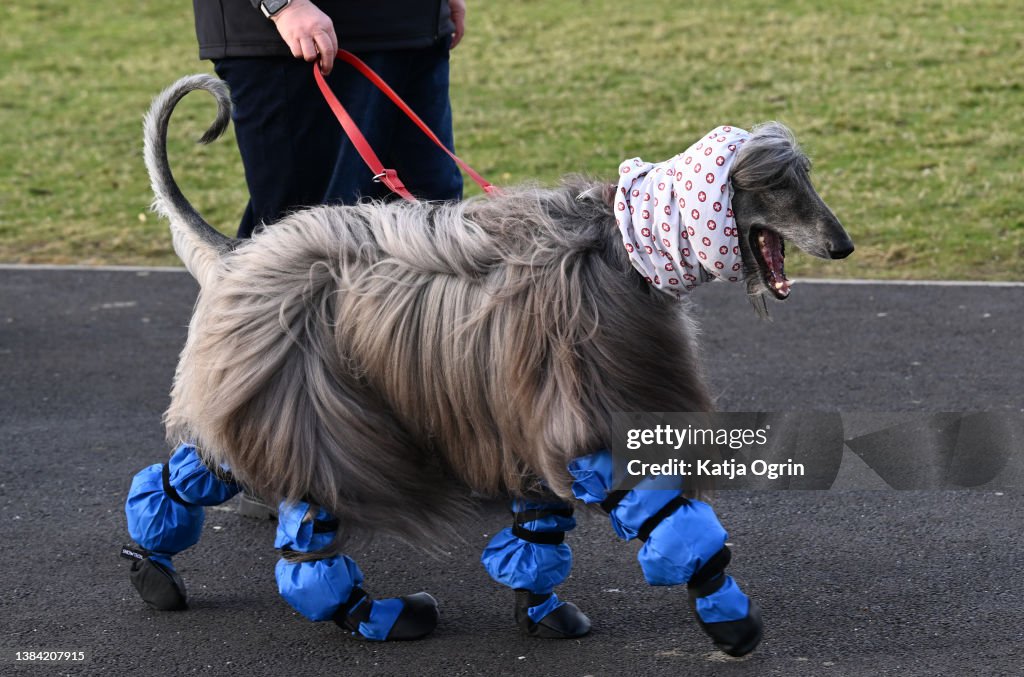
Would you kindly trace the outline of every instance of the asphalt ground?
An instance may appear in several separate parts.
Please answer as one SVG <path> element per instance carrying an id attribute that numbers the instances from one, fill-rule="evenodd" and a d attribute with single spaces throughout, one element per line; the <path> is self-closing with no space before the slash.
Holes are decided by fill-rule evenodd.
<path id="1" fill-rule="evenodd" d="M 714 650 L 686 610 L 684 589 L 647 587 L 635 562 L 635 547 L 616 540 L 602 517 L 585 515 L 570 539 L 576 558 L 572 576 L 558 591 L 590 615 L 594 632 L 583 640 L 558 642 L 522 638 L 513 626 L 511 593 L 492 582 L 477 561 L 482 547 L 509 520 L 501 504 L 482 503 L 477 517 L 461 527 L 466 540 L 437 560 L 384 538 L 351 554 L 367 575 L 367 587 L 379 598 L 426 589 L 441 601 L 442 618 L 434 635 L 421 642 L 385 644 L 349 640 L 334 625 L 308 623 L 278 597 L 274 580 L 273 523 L 242 518 L 229 505 L 209 510 L 202 542 L 174 559 L 189 588 L 192 608 L 186 612 L 152 612 L 137 598 L 117 549 L 127 539 L 123 503 L 133 473 L 167 456 L 160 420 L 197 288 L 183 272 L 23 269 L 0 268 L 0 460 L 0 674 L 495 675 L 1020 675 L 1024 670 L 1024 491 L 722 491 L 713 500 L 734 549 L 732 573 L 762 606 L 767 631 L 762 645 L 748 659 L 729 659 Z M 774 322 L 759 322 L 735 287 L 711 285 L 694 294 L 703 327 L 704 360 L 721 408 L 729 410 L 810 409 L 849 412 L 1022 410 L 1024 286 L 796 284 L 790 301 L 773 306 Z M 86 651 L 84 663 L 16 664 L 14 652 L 46 649 Z"/>

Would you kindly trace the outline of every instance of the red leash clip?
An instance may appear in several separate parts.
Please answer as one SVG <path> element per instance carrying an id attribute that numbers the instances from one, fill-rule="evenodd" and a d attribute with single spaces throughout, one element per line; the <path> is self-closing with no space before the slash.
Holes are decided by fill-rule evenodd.
<path id="1" fill-rule="evenodd" d="M 349 114 L 327 85 L 318 63 L 314 63 L 313 68 L 316 81 L 323 96 L 361 157 L 374 174 L 374 180 L 380 181 L 393 192 L 407 200 L 417 201 L 403 184 L 395 170 L 385 168 Z M 422 132 L 455 161 L 458 166 L 486 193 L 493 193 L 497 189 L 447 148 L 430 129 L 380 76 L 355 55 L 345 50 L 338 50 L 337 57 L 354 67 L 391 100 Z"/>

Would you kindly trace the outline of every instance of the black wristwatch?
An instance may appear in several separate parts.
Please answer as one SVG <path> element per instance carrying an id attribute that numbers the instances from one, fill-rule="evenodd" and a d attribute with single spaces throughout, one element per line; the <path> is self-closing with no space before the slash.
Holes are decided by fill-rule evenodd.
<path id="1" fill-rule="evenodd" d="M 259 4 L 259 6 L 265 16 L 269 19 L 276 15 L 285 8 L 291 4 L 292 0 L 262 0 Z"/>

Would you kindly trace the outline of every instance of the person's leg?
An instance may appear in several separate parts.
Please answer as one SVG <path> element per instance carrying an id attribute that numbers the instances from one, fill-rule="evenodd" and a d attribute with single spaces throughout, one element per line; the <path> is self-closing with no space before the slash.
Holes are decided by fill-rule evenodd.
<path id="1" fill-rule="evenodd" d="M 264 224 L 273 223 L 290 211 L 322 204 L 334 168 L 342 133 L 316 86 L 310 64 L 298 59 L 268 57 L 264 58 L 227 58 L 214 61 L 217 73 L 229 86 L 234 107 L 233 122 L 250 196 L 238 233 L 239 237 L 249 237 Z"/>
<path id="2" fill-rule="evenodd" d="M 166 463 L 148 466 L 134 477 L 125 506 L 129 533 L 138 546 L 123 546 L 121 555 L 132 560 L 130 579 L 144 601 L 160 610 L 179 610 L 187 607 L 187 596 L 184 584 L 171 562 L 171 557 L 193 545 L 199 540 L 204 520 L 203 506 L 216 505 L 226 502 L 241 489 L 225 472 L 215 472 L 204 464 L 195 447 L 182 443 Z"/>
<path id="3" fill-rule="evenodd" d="M 316 558 L 316 553 L 331 545 L 339 522 L 323 509 L 301 502 L 295 504 L 281 503 L 278 508 L 278 527 L 274 543 L 283 556 L 274 568 L 280 594 L 297 611 L 312 621 L 331 620 L 353 636 L 369 640 L 386 641 L 418 639 L 428 634 L 436 627 L 438 616 L 436 599 L 424 592 L 398 598 L 374 600 L 362 589 L 363 575 L 357 564 L 346 556 L 338 554 Z M 304 555 L 312 554 L 312 559 L 297 559 L 300 553 Z"/>
<path id="4" fill-rule="evenodd" d="M 392 148 L 394 166 L 412 194 L 425 200 L 460 200 L 464 189 L 462 174 L 454 161 L 431 141 L 406 115 L 400 115 L 395 127 L 395 141 Z M 400 93 L 407 103 L 449 149 L 454 152 L 453 120 L 449 92 L 449 51 L 446 44 L 409 53 L 409 70 L 412 74 Z"/>
<path id="5" fill-rule="evenodd" d="M 428 200 L 456 200 L 462 197 L 462 177 L 455 163 L 439 148 L 383 94 L 351 66 L 338 61 L 329 81 L 334 91 L 384 165 L 397 171 L 402 181 L 416 198 Z M 448 92 L 448 50 L 440 46 L 427 49 L 361 52 L 357 55 L 401 96 L 449 149 L 453 148 L 452 118 Z M 325 199 L 328 203 L 349 204 L 365 197 L 380 199 L 394 198 L 382 184 L 373 181 L 372 174 L 348 138 L 343 138 Z"/>
<path id="6" fill-rule="evenodd" d="M 529 636 L 545 638 L 575 638 L 587 634 L 590 629 L 589 619 L 573 604 L 559 600 L 553 589 L 567 578 L 572 565 L 572 552 L 564 542 L 565 533 L 576 526 L 572 508 L 562 501 L 534 502 L 517 499 L 512 502 L 513 527 L 504 529 L 494 536 L 482 554 L 481 562 L 494 580 L 513 589 L 516 593 L 515 618 L 520 629 Z"/>
<path id="7" fill-rule="evenodd" d="M 333 92 L 344 107 L 371 147 L 387 168 L 391 168 L 389 153 L 393 140 L 393 128 L 401 112 L 367 79 L 353 67 L 339 60 L 327 80 Z M 342 132 L 329 174 L 322 201 L 328 204 L 354 204 L 363 199 L 387 199 L 391 197 L 390 192 L 384 185 L 373 178 L 373 174 L 347 135 Z M 392 86 L 404 79 L 401 51 L 360 52 L 357 56 Z M 340 124 L 332 115 L 332 124 L 340 130 Z M 321 97 L 322 106 L 327 106 Z"/>
<path id="8" fill-rule="evenodd" d="M 228 58 L 215 61 L 216 72 L 229 84 L 234 106 L 233 121 L 251 198 L 239 229 L 239 237 L 248 237 L 264 223 L 273 223 L 290 210 L 322 204 L 352 204 L 363 198 L 385 199 L 391 197 L 385 186 L 373 180 L 372 173 L 340 127 L 317 87 L 309 63 L 289 58 Z M 453 161 L 422 134 L 375 86 L 348 64 L 339 62 L 326 80 L 384 164 L 395 169 L 414 195 L 425 200 L 460 199 L 462 192 L 462 177 Z M 448 53 L 444 45 L 428 49 L 365 52 L 358 55 L 408 102 L 449 148 L 453 147 L 451 108 L 448 93 Z"/>
<path id="9" fill-rule="evenodd" d="M 403 152 L 395 147 L 395 126 L 404 116 L 387 97 L 351 65 L 338 60 L 328 80 L 333 91 L 384 166 L 390 169 L 395 169 L 394 154 Z M 362 199 L 396 199 L 383 184 L 373 178 L 373 174 L 347 135 L 342 134 L 324 197 L 325 202 L 331 204 L 353 204 Z M 356 55 L 399 93 L 409 76 L 407 54 L 402 50 L 362 52 Z M 407 178 L 398 172 L 404 183 Z"/>
<path id="10" fill-rule="evenodd" d="M 646 478 L 632 491 L 613 491 L 613 462 L 609 450 L 603 450 L 574 460 L 568 469 L 575 479 L 572 489 L 577 498 L 589 504 L 599 504 L 609 515 L 612 526 L 618 536 L 625 540 L 640 539 L 644 544 L 636 555 L 646 580 L 650 585 L 672 585 L 687 583 L 691 606 L 701 627 L 722 651 L 734 656 L 746 655 L 756 647 L 762 637 L 762 623 L 757 605 L 744 594 L 733 579 L 724 572 L 731 558 L 726 543 L 727 536 L 709 504 L 682 496 L 678 478 L 669 476 Z"/>

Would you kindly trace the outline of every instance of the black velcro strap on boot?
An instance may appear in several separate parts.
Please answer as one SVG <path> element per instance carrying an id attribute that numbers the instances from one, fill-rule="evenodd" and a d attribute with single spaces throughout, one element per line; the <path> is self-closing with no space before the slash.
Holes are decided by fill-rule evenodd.
<path id="1" fill-rule="evenodd" d="M 542 594 L 538 594 L 524 588 L 514 589 L 517 607 L 525 610 L 531 607 L 538 606 L 551 598 L 553 592 Z"/>
<path id="2" fill-rule="evenodd" d="M 136 545 L 129 545 L 127 544 L 122 546 L 119 554 L 123 558 L 135 561 L 140 561 L 148 558 L 151 554 L 149 551 Z"/>
<path id="3" fill-rule="evenodd" d="M 366 591 L 358 587 L 353 587 L 349 597 L 338 609 L 332 618 L 337 625 L 350 632 L 358 633 L 360 624 L 369 620 L 372 608 L 372 599 Z"/>
<path id="4" fill-rule="evenodd" d="M 564 542 L 565 536 L 565 531 L 538 531 L 527 529 L 522 525 L 551 516 L 570 518 L 574 513 L 572 506 L 565 506 L 560 508 L 534 509 L 514 513 L 514 521 L 511 531 L 516 537 L 529 542 L 537 544 L 558 545 Z"/>
<path id="5" fill-rule="evenodd" d="M 681 506 L 689 504 L 689 500 L 680 494 L 671 500 L 653 515 L 648 518 L 641 526 L 638 531 L 637 538 L 642 541 L 646 541 L 655 528 L 665 519 L 674 513 Z"/>
<path id="6" fill-rule="evenodd" d="M 695 598 L 705 597 L 717 591 L 725 583 L 724 571 L 731 560 L 731 551 L 726 545 L 710 558 L 691 578 L 687 584 L 690 594 Z"/>
<path id="7" fill-rule="evenodd" d="M 530 607 L 537 606 L 545 602 L 551 597 L 553 593 L 539 594 L 534 593 L 526 589 L 515 589 L 515 606 L 514 610 L 516 623 L 521 630 L 528 635 L 535 635 L 538 631 L 537 625 L 529 616 L 528 611 Z"/>
<path id="8" fill-rule="evenodd" d="M 731 656 L 738 657 L 748 654 L 757 646 L 763 636 L 763 624 L 758 606 L 753 600 L 749 600 L 749 609 L 746 617 L 737 620 L 706 623 L 702 620 L 697 610 L 697 600 L 717 592 L 725 583 L 727 578 L 725 570 L 731 559 L 731 552 L 727 546 L 723 548 L 710 558 L 691 578 L 687 584 L 688 590 L 689 604 L 699 625 L 711 638 L 718 649 Z"/>
<path id="9" fill-rule="evenodd" d="M 170 477 L 169 462 L 162 465 L 162 477 L 163 489 L 166 495 L 174 501 L 182 505 L 191 507 L 193 504 L 184 500 L 170 483 Z"/>
<path id="10" fill-rule="evenodd" d="M 339 529 L 340 523 L 338 519 L 335 518 L 330 520 L 314 520 L 313 525 L 313 534 L 331 533 L 335 532 Z"/>
<path id="11" fill-rule="evenodd" d="M 568 518 L 573 516 L 575 510 L 570 506 L 566 506 L 559 508 L 537 509 L 526 510 L 521 512 L 513 512 L 515 523 L 523 524 L 550 516 L 563 517 Z"/>
<path id="12" fill-rule="evenodd" d="M 563 543 L 565 538 L 565 532 L 559 531 L 545 532 L 533 531 L 525 528 L 519 524 L 513 524 L 511 530 L 514 536 L 526 541 L 537 544 L 557 545 Z"/>
<path id="13" fill-rule="evenodd" d="M 611 513 L 618 505 L 621 501 L 629 492 L 626 490 L 618 490 L 609 493 L 603 501 L 598 505 L 607 513 Z"/>

